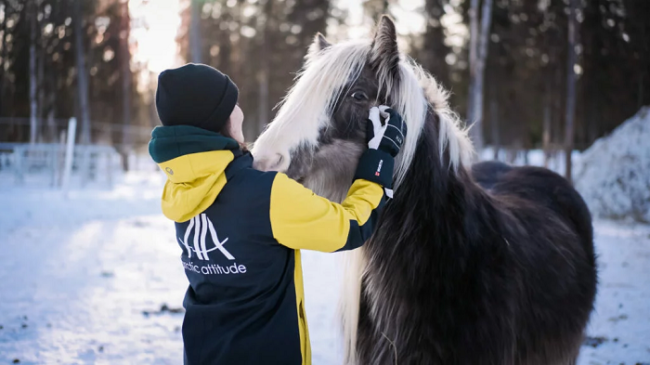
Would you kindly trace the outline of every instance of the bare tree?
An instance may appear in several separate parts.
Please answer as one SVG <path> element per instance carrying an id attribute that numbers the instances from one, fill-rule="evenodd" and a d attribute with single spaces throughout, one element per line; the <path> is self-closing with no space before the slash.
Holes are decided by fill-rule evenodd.
<path id="1" fill-rule="evenodd" d="M 495 96 L 491 95 L 489 104 L 490 116 L 491 131 L 493 148 L 493 158 L 498 161 L 499 158 L 500 143 L 499 122 L 499 106 Z M 492 94 L 496 93 L 492 90 Z"/>
<path id="2" fill-rule="evenodd" d="M 487 56 L 487 48 L 491 23 L 492 0 L 483 0 L 481 12 L 480 32 L 478 18 L 479 0 L 471 0 L 470 9 L 470 82 L 468 101 L 468 122 L 472 127 L 470 134 L 477 150 L 479 151 L 483 148 L 482 127 L 481 125 L 483 117 L 483 87 L 485 63 Z"/>
<path id="3" fill-rule="evenodd" d="M 129 128 L 131 124 L 131 115 L 132 81 L 130 65 L 131 57 L 129 45 L 130 30 L 129 1 L 125 0 L 121 4 L 120 46 L 120 70 L 122 81 L 122 108 L 123 113 L 122 144 L 121 148 L 122 164 L 123 171 L 129 171 L 128 158 L 129 150 L 132 142 Z"/>
<path id="4" fill-rule="evenodd" d="M 550 151 L 552 120 L 551 109 L 552 111 L 552 85 L 551 81 L 552 79 L 551 75 L 545 80 L 546 94 L 544 98 L 543 117 L 543 128 L 542 139 L 544 155 L 544 166 L 548 168 L 549 167 Z"/>
<path id="5" fill-rule="evenodd" d="M 553 118 L 560 119 L 556 107 L 560 98 L 555 91 L 559 85 L 557 81 L 561 81 L 559 73 L 555 68 L 558 68 L 558 51 L 556 47 L 558 35 L 558 31 L 549 29 L 544 34 L 543 42 L 544 48 L 548 49 L 548 61 L 543 70 L 545 77 L 544 83 L 543 114 L 542 139 L 542 143 L 544 155 L 544 167 L 548 168 L 550 164 L 551 154 L 551 145 L 553 138 Z M 544 7 L 538 9 L 543 12 L 543 21 L 545 25 L 550 22 L 550 9 L 548 8 L 551 2 L 546 2 Z"/>
<path id="6" fill-rule="evenodd" d="M 56 90 L 56 77 L 54 72 L 49 72 L 47 78 L 47 83 L 50 91 L 47 98 L 47 104 L 49 107 L 47 113 L 46 121 L 48 128 L 49 133 L 48 135 L 51 142 L 56 143 L 57 141 L 57 134 L 55 118 L 56 110 L 57 97 L 57 93 L 51 90 Z"/>
<path id="7" fill-rule="evenodd" d="M 202 51 L 201 32 L 200 28 L 201 14 L 202 10 L 200 2 L 197 0 L 191 0 L 191 13 L 189 37 L 190 49 L 191 62 L 196 63 L 202 63 Z"/>
<path id="8" fill-rule="evenodd" d="M 470 79 L 468 95 L 468 101 L 467 105 L 468 109 L 467 114 L 468 123 L 473 123 L 473 118 L 474 106 L 473 102 L 475 82 L 476 67 L 478 46 L 479 30 L 478 13 L 480 0 L 471 0 L 469 12 L 470 24 L 469 56 L 470 62 Z"/>
<path id="9" fill-rule="evenodd" d="M 77 84 L 79 103 L 79 108 L 81 115 L 81 144 L 89 144 L 91 139 L 90 121 L 88 95 L 88 75 L 86 66 L 84 40 L 84 31 L 82 21 L 81 0 L 73 0 L 73 18 L 75 38 L 75 49 L 77 69 Z"/>
<path id="10" fill-rule="evenodd" d="M 10 9 L 7 9 L 7 4 L 5 0 L 3 0 L 0 4 L 2 4 L 2 12 L 3 18 L 0 22 L 0 31 L 2 31 L 2 44 L 0 44 L 1 49 L 0 50 L 0 58 L 2 59 L 2 63 L 0 63 L 0 116 L 4 111 L 5 85 L 6 73 L 7 73 L 5 65 L 7 62 L 7 13 Z"/>
<path id="11" fill-rule="evenodd" d="M 6 42 L 7 34 L 7 24 L 8 10 L 7 5 L 5 0 L 2 0 L 0 3 L 2 5 L 3 13 L 3 18 L 0 22 L 0 30 L 2 33 L 0 48 L 0 59 L 2 60 L 0 64 L 0 116 L 4 112 L 4 108 L 5 82 L 6 74 L 5 65 L 7 62 L 7 53 L 6 49 L 7 41 Z"/>
<path id="12" fill-rule="evenodd" d="M 45 46 L 42 40 L 38 43 L 37 62 L 37 106 L 37 115 L 39 119 L 39 126 L 43 124 L 44 113 L 46 105 L 45 104 L 45 94 L 46 90 L 45 79 L 45 69 L 46 53 Z M 40 126 L 39 127 L 39 131 L 36 139 L 43 139 L 43 132 Z M 39 25 L 39 31 L 41 28 Z"/>
<path id="13" fill-rule="evenodd" d="M 258 109 L 258 120 L 255 128 L 248 137 L 252 139 L 257 137 L 267 123 L 269 123 L 269 113 L 270 109 L 269 94 L 270 60 L 269 42 L 270 28 L 270 24 L 272 16 L 273 4 L 273 0 L 264 0 L 261 17 L 259 17 L 260 21 L 259 27 L 260 33 L 260 66 L 257 74 L 259 90 Z"/>
<path id="14" fill-rule="evenodd" d="M 37 69 L 37 53 L 36 49 L 37 43 L 38 19 L 37 19 L 38 8 L 35 0 L 30 0 L 27 4 L 27 11 L 30 28 L 29 63 L 29 88 L 30 110 L 30 143 L 35 143 L 37 138 L 38 130 L 38 114 L 37 87 L 38 82 Z"/>
<path id="15" fill-rule="evenodd" d="M 571 155 L 574 144 L 574 125 L 576 94 L 576 80 L 575 67 L 577 58 L 576 54 L 577 38 L 577 22 L 578 0 L 570 0 L 570 12 L 568 22 L 568 39 L 567 62 L 567 95 L 565 121 L 565 138 L 564 142 L 565 146 L 565 177 L 571 182 L 572 176 L 572 162 Z"/>

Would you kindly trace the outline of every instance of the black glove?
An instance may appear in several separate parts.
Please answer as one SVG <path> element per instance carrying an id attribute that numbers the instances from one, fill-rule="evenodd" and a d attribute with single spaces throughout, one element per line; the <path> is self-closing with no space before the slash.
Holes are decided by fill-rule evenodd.
<path id="1" fill-rule="evenodd" d="M 394 157 L 398 154 L 404 142 L 407 131 L 407 127 L 402 118 L 396 111 L 385 106 L 375 107 L 370 110 L 367 126 L 367 138 L 369 149 L 377 149 L 388 153 Z M 382 123 L 381 118 L 386 118 L 385 123 Z"/>
<path id="2" fill-rule="evenodd" d="M 393 176 L 394 164 L 394 158 L 399 152 L 404 142 L 407 128 L 400 115 L 393 110 L 385 106 L 371 108 L 369 114 L 367 125 L 367 134 L 368 148 L 360 158 L 358 167 L 355 175 L 355 179 L 362 179 L 374 182 L 384 186 L 387 197 L 392 198 L 393 192 L 391 189 Z M 381 122 L 381 117 L 386 118 L 385 124 Z"/>

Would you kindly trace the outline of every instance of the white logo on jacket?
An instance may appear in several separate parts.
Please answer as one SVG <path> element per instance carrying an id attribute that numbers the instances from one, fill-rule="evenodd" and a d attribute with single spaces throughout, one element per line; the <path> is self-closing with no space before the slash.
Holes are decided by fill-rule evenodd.
<path id="1" fill-rule="evenodd" d="M 189 224 L 185 232 L 183 240 L 177 238 L 180 243 L 184 246 L 187 251 L 188 258 L 192 258 L 192 252 L 194 252 L 199 260 L 209 260 L 208 253 L 213 251 L 218 250 L 229 260 L 235 260 L 235 257 L 227 251 L 224 245 L 228 240 L 226 237 L 223 241 L 219 240 L 218 236 L 213 224 L 207 216 L 204 213 L 191 219 Z M 207 232 L 209 231 L 214 246 L 209 249 L 207 247 L 206 240 Z M 190 246 L 190 236 L 193 231 L 193 246 Z"/>

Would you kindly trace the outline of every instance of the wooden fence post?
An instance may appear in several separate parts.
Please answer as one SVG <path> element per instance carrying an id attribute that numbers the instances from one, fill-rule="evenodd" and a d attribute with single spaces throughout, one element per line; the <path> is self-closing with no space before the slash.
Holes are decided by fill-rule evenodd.
<path id="1" fill-rule="evenodd" d="M 74 150 L 76 131 L 76 126 L 77 122 L 75 117 L 69 119 L 68 128 L 66 148 L 65 161 L 62 182 L 62 189 L 66 192 L 69 186 L 70 178 L 73 162 Z"/>

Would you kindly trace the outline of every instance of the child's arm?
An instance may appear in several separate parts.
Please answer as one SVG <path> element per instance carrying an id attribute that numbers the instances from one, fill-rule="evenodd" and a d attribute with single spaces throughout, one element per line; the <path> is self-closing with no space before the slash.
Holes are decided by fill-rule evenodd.
<path id="1" fill-rule="evenodd" d="M 275 179 L 271 194 L 271 206 L 270 210 L 271 224 L 274 237 L 278 242 L 288 247 L 296 249 L 306 249 L 330 252 L 353 249 L 359 247 L 372 235 L 378 214 L 384 202 L 384 191 L 381 185 L 365 180 L 356 180 L 351 187 L 347 197 L 342 204 L 337 204 L 315 194 L 310 190 L 283 174 L 278 174 Z"/>
<path id="2" fill-rule="evenodd" d="M 317 195 L 297 182 L 280 173 L 276 175 L 271 192 L 270 213 L 271 228 L 275 239 L 281 244 L 294 249 L 308 249 L 329 252 L 354 249 L 359 247 L 372 235 L 379 213 L 385 201 L 384 192 L 391 192 L 394 157 L 399 151 L 405 136 L 406 128 L 399 115 L 389 109 L 390 118 L 386 124 L 382 126 L 376 110 L 376 118 L 370 117 L 371 124 L 368 132 L 369 148 L 361 157 L 354 181 L 345 200 L 340 205 Z"/>

